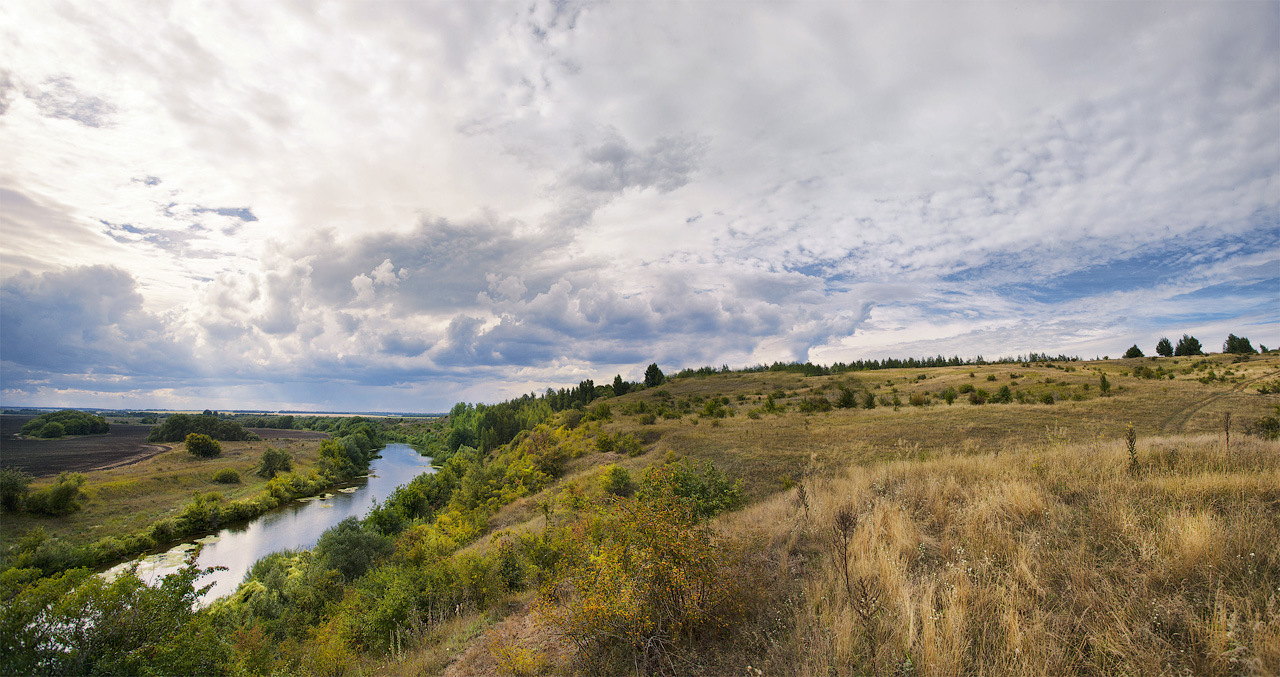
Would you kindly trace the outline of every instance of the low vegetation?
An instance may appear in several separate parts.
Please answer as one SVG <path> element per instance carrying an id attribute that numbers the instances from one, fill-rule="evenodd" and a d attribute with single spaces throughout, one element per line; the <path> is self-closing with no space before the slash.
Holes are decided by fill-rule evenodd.
<path id="1" fill-rule="evenodd" d="M 17 672 L 198 672 L 202 674 L 577 674 L 632 675 L 1273 674 L 1280 670 L 1280 442 L 1267 438 L 1280 398 L 1257 387 L 1280 376 L 1280 356 L 1233 354 L 1089 361 L 1044 359 L 867 369 L 786 365 L 741 371 L 707 368 L 627 382 L 549 391 L 494 405 L 458 405 L 445 422 L 399 427 L 380 439 L 409 438 L 438 457 L 439 472 L 409 481 L 361 520 L 349 519 L 326 533 L 312 551 L 271 554 L 256 564 L 237 593 L 192 612 L 199 572 L 192 565 L 157 587 L 91 581 L 80 569 L 53 575 L 18 554 L 3 575 L 5 650 L 0 669 Z M 351 472 L 370 453 L 349 433 L 326 441 L 313 457 L 290 448 L 295 470 L 265 481 L 268 449 L 230 442 L 217 465 L 235 460 L 244 482 L 289 488 L 307 468 L 318 476 Z M 173 525 L 224 520 L 233 501 L 202 494 Z M 156 619 L 151 628 L 125 623 L 115 632 L 83 620 L 109 605 Z M 29 531 L 18 552 L 39 552 L 42 534 Z M 50 649 L 82 641 L 64 655 Z"/>

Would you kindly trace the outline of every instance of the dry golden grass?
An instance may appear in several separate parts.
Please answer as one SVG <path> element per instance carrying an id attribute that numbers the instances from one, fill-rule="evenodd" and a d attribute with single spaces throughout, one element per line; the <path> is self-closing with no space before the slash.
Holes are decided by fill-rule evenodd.
<path id="1" fill-rule="evenodd" d="M 1223 459 L 1219 438 L 1203 435 L 1140 442 L 1141 472 L 1129 475 L 1124 443 L 1034 446 L 991 453 L 853 467 L 846 473 L 807 484 L 809 514 L 785 493 L 725 519 L 725 529 L 783 531 L 791 555 L 821 562 L 804 577 L 804 602 L 794 605 L 794 641 L 773 655 L 772 674 L 819 675 L 842 674 L 1275 674 L 1280 665 L 1280 443 L 1238 438 Z M 879 650 L 873 660 L 859 620 L 847 597 L 827 539 L 836 509 L 852 504 L 860 516 L 852 547 L 855 572 L 873 582 L 881 592 L 883 609 L 874 624 Z M 1181 451 L 1176 463 L 1160 465 L 1168 448 Z"/>
<path id="2" fill-rule="evenodd" d="M 717 528 L 756 554 L 743 574 L 759 581 L 758 613 L 733 629 L 734 636 L 702 652 L 699 674 L 823 675 L 1098 674 L 1280 674 L 1280 444 L 1241 434 L 1243 424 L 1275 411 L 1280 395 L 1258 395 L 1251 384 L 1280 375 L 1280 356 L 1271 355 L 1236 364 L 1230 356 L 1102 361 L 1045 367 L 1009 365 L 880 371 L 825 377 L 770 373 L 679 379 L 661 387 L 674 400 L 729 396 L 733 417 L 715 420 L 690 415 L 649 425 L 619 412 L 627 401 L 658 402 L 657 388 L 617 398 L 606 431 L 645 435 L 647 454 L 633 459 L 590 453 L 574 461 L 561 483 L 504 509 L 490 521 L 494 529 L 542 529 L 541 502 L 569 492 L 591 493 L 606 463 L 619 463 L 638 475 L 644 466 L 676 457 L 710 461 L 745 482 L 752 505 L 717 519 Z M 502 674 L 503 659 L 531 674 L 574 674 L 565 656 L 522 652 L 527 617 L 520 612 L 476 640 L 453 674 Z M 851 541 L 851 573 L 878 594 L 878 611 L 869 623 L 857 614 L 829 543 L 833 514 L 848 504 L 859 516 Z M 967 383 L 993 392 L 1005 383 L 1034 397 L 1049 390 L 1063 398 L 1053 404 L 971 404 L 963 397 L 952 405 L 908 406 L 909 395 Z M 904 406 L 800 414 L 795 407 L 800 398 L 823 392 L 834 400 L 841 384 L 887 396 L 896 388 Z M 746 416 L 776 389 L 784 391 L 787 413 Z M 1151 380 L 1123 374 L 1143 365 L 1175 370 L 1175 380 Z M 1131 472 L 1123 434 L 1130 423 L 1137 429 L 1138 471 Z M 1209 369 L 1234 372 L 1227 382 L 1199 383 Z M 1230 447 L 1225 450 L 1221 415 L 1234 415 Z M 1111 397 L 1099 397 L 1100 372 L 1111 382 Z M 427 670 L 392 670 L 396 674 L 438 674 L 443 664 Z M 807 502 L 798 502 L 796 484 L 805 487 Z M 875 655 L 870 656 L 867 629 L 874 633 Z M 438 651 L 428 642 L 419 649 L 422 656 Z M 1204 369 L 1180 373 L 1204 360 Z"/>

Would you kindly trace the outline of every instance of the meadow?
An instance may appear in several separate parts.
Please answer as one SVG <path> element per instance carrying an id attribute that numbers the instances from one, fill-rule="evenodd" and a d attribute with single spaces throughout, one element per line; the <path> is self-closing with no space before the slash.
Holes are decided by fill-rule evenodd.
<path id="1" fill-rule="evenodd" d="M 68 455 L 74 463 L 57 471 L 81 471 L 85 478 L 83 508 L 54 519 L 23 512 L 5 513 L 3 531 L 6 543 L 16 543 L 37 530 L 70 546 L 84 546 L 104 538 L 120 538 L 143 531 L 157 521 L 178 514 L 194 496 L 215 492 L 228 501 L 245 499 L 260 494 L 269 480 L 256 473 L 263 452 L 270 446 L 288 451 L 298 472 L 305 474 L 318 464 L 320 442 L 328 436 L 318 432 L 260 429 L 261 442 L 221 442 L 222 455 L 214 459 L 202 459 L 189 454 L 181 444 L 145 445 L 162 451 L 146 451 L 142 459 L 119 466 L 111 451 L 115 442 L 110 436 L 87 436 L 62 440 L 36 440 L 26 443 L 36 449 L 31 455 L 39 455 L 42 447 L 50 449 L 55 457 Z M 143 445 L 148 427 L 112 425 L 113 431 L 120 427 L 133 434 L 127 439 L 131 449 Z M 55 482 L 52 471 L 30 484 L 34 492 Z M 236 482 L 219 482 L 216 475 L 227 470 L 235 472 Z M 83 466 L 93 467 L 94 463 L 111 467 L 84 470 Z M 73 451 L 58 453 L 61 448 L 74 447 Z M 5 453 L 7 463 L 9 455 L 7 441 Z M 139 434 L 132 428 L 143 428 Z"/>
<path id="2" fill-rule="evenodd" d="M 763 675 L 1154 674 L 1264 675 L 1280 673 L 1280 443 L 1270 434 L 1280 413 L 1280 354 L 991 364 L 802 375 L 794 370 L 689 373 L 617 396 L 589 387 L 523 399 L 511 407 L 455 407 L 450 420 L 414 433 L 442 462 L 440 472 L 414 480 L 361 520 L 328 531 L 314 551 L 270 556 L 255 566 L 238 592 L 204 610 L 146 621 L 170 629 L 118 641 L 128 652 L 90 648 L 76 663 L 226 674 L 469 675 Z M 225 443 L 222 458 L 200 461 L 178 450 L 92 476 L 85 510 L 63 518 L 6 517 L 5 529 L 43 527 L 84 543 L 165 519 L 193 493 L 216 491 L 242 501 L 265 488 L 252 471 L 267 443 L 289 449 L 299 475 L 323 460 L 308 440 Z M 5 571 L 6 623 L 18 627 L 73 585 L 90 585 L 85 598 L 119 606 L 118 596 L 179 594 L 199 573 L 154 594 L 126 580 L 110 590 L 76 575 L 35 580 L 35 569 Z M 24 665 L 60 665 L 60 654 L 39 652 L 63 639 L 13 645 Z M 212 475 L 225 466 L 239 472 L 241 484 L 217 485 Z"/>
<path id="3" fill-rule="evenodd" d="M 769 372 L 684 378 L 610 401 L 614 415 L 602 431 L 647 440 L 645 454 L 592 453 L 574 460 L 561 483 L 505 507 L 489 520 L 497 535 L 476 542 L 469 551 L 482 554 L 509 534 L 540 534 L 566 520 L 583 497 L 597 496 L 608 468 L 623 467 L 636 476 L 649 466 L 677 461 L 709 462 L 742 481 L 750 505 L 711 520 L 716 542 L 726 554 L 718 575 L 751 585 L 725 587 L 743 608 L 724 631 L 704 633 L 658 674 L 839 675 L 1074 674 L 1277 674 L 1280 661 L 1280 443 L 1244 432 L 1280 407 L 1280 396 L 1257 391 L 1280 374 L 1280 358 L 1272 355 L 1239 362 L 1232 356 L 894 370 L 811 377 Z M 497 608 L 452 620 L 423 633 L 420 647 L 366 668 L 375 674 L 635 674 L 637 662 L 583 656 L 538 603 L 539 594 L 524 594 Z M 731 412 L 722 418 L 692 415 L 649 423 L 634 403 L 686 400 L 698 411 L 715 398 Z M 890 404 L 802 414 L 799 403 L 817 395 L 837 400 L 840 386 L 885 397 Z M 962 396 L 948 406 L 937 394 L 967 384 L 990 391 L 1012 383 L 1027 403 L 973 404 Z M 772 393 L 781 413 L 759 411 Z M 1175 375 L 1148 378 L 1143 366 Z"/>

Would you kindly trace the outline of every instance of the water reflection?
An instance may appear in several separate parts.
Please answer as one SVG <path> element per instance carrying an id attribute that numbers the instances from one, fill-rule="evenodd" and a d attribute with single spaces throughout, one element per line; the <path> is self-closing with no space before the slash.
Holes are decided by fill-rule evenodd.
<path id="1" fill-rule="evenodd" d="M 228 568 L 201 578 L 197 585 L 214 584 L 201 601 L 205 603 L 234 592 L 254 562 L 273 552 L 312 548 L 324 531 L 348 517 L 362 517 L 377 503 L 389 496 L 395 489 L 423 473 L 431 473 L 430 458 L 421 456 L 406 444 L 390 444 L 381 451 L 381 457 L 372 461 L 370 475 L 356 484 L 315 499 L 295 502 L 267 513 L 247 524 L 222 530 L 216 535 L 198 539 L 203 546 L 198 562 L 200 567 L 219 566 Z M 152 583 L 181 567 L 188 552 L 196 546 L 194 542 L 180 545 L 164 553 L 144 558 L 139 565 L 138 571 L 143 580 Z M 132 563 L 124 563 L 104 574 L 113 577 Z"/>

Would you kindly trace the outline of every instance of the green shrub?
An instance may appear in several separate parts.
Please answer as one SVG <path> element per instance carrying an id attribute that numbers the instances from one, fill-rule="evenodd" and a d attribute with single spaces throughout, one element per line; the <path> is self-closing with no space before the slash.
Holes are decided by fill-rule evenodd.
<path id="1" fill-rule="evenodd" d="M 30 493 L 25 500 L 26 509 L 33 513 L 51 516 L 59 516 L 78 511 L 82 508 L 81 501 L 87 497 L 81 489 L 86 480 L 85 475 L 78 473 L 64 473 L 58 476 L 53 485 Z"/>
<path id="2" fill-rule="evenodd" d="M 60 438 L 66 434 L 65 428 L 61 423 L 55 422 L 48 422 L 39 431 L 39 438 L 49 439 Z"/>
<path id="3" fill-rule="evenodd" d="M 17 468 L 7 467 L 0 469 L 0 508 L 6 511 L 16 511 L 21 509 L 24 500 L 29 492 L 29 484 L 33 480 L 33 476 Z"/>
<path id="4" fill-rule="evenodd" d="M 227 484 L 237 484 L 241 482 L 241 478 L 239 474 L 235 469 L 229 468 L 224 468 L 215 473 L 213 480 L 218 483 Z"/>
<path id="5" fill-rule="evenodd" d="M 1013 400 L 1013 395 L 1009 385 L 1003 385 L 992 398 L 991 401 L 995 403 L 1011 403 Z"/>
<path id="6" fill-rule="evenodd" d="M 957 397 L 957 392 L 955 388 L 949 386 L 942 391 L 941 396 L 948 405 L 952 405 Z"/>
<path id="7" fill-rule="evenodd" d="M 924 393 L 912 393 L 909 397 L 909 404 L 916 407 L 922 407 L 928 405 L 930 402 L 928 395 Z"/>
<path id="8" fill-rule="evenodd" d="M 392 548 L 392 540 L 364 527 L 355 516 L 345 519 L 323 533 L 317 543 L 313 552 L 315 562 L 323 570 L 337 570 L 348 583 L 354 581 L 367 571 L 374 561 L 390 552 Z"/>
<path id="9" fill-rule="evenodd" d="M 655 413 L 651 412 L 645 412 L 640 415 L 639 420 L 640 425 L 652 425 L 656 423 L 656 417 Z"/>
<path id="10" fill-rule="evenodd" d="M 1056 400 L 1052 392 L 1044 392 L 1040 397 L 1040 402 L 1043 404 L 1054 404 Z"/>
<path id="11" fill-rule="evenodd" d="M 619 466 L 609 466 L 602 479 L 604 490 L 608 493 L 618 496 L 627 497 L 634 493 L 636 489 L 636 484 L 632 479 L 630 474 L 626 469 Z"/>
<path id="12" fill-rule="evenodd" d="M 186 436 L 185 445 L 188 452 L 195 456 L 208 458 L 220 456 L 222 450 L 219 443 L 207 435 L 196 433 L 191 433 Z"/>
<path id="13" fill-rule="evenodd" d="M 989 395 L 984 389 L 974 389 L 969 394 L 969 400 L 972 405 L 981 405 L 987 402 Z"/>
<path id="14" fill-rule="evenodd" d="M 288 472 L 292 470 L 292 457 L 287 451 L 270 446 L 268 446 L 261 456 L 260 465 L 258 472 L 260 476 L 270 479 L 283 472 Z"/>
<path id="15" fill-rule="evenodd" d="M 616 449 L 617 453 L 624 453 L 630 457 L 635 457 L 644 453 L 644 449 L 639 440 L 629 433 L 624 434 L 619 434 L 617 438 Z"/>
<path id="16" fill-rule="evenodd" d="M 799 411 L 807 413 L 818 412 L 829 412 L 832 408 L 832 404 L 830 400 L 824 396 L 820 395 L 813 395 L 802 399 L 798 405 Z"/>
<path id="17" fill-rule="evenodd" d="M 958 392 L 961 394 L 971 393 L 974 392 L 975 388 L 972 384 L 968 383 L 964 383 L 959 387 Z"/>

